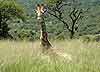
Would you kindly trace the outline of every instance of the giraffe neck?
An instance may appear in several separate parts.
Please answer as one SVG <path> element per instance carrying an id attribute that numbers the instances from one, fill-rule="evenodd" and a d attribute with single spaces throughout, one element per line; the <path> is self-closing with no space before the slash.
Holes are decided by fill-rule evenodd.
<path id="1" fill-rule="evenodd" d="M 47 37 L 46 27 L 45 22 L 43 18 L 44 17 L 40 17 L 39 22 L 41 28 L 40 29 L 41 34 L 40 39 L 44 39 L 42 38 L 46 39 Z"/>

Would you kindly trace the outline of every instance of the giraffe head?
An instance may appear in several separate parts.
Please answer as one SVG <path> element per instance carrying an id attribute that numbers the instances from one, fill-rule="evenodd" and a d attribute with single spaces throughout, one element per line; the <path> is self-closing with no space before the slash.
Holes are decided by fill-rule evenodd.
<path id="1" fill-rule="evenodd" d="M 44 4 L 37 4 L 36 11 L 38 18 L 36 19 L 41 19 L 41 16 L 45 13 L 46 9 L 45 10 Z"/>

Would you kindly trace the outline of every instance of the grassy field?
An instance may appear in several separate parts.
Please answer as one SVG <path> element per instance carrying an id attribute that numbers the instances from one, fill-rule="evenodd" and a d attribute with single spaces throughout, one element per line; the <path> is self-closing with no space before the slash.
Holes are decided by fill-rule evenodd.
<path id="1" fill-rule="evenodd" d="M 49 53 L 42 53 L 41 48 L 39 46 L 39 41 L 33 42 L 29 42 L 21 41 L 23 42 L 15 41 L 17 42 L 13 41 L 5 40 L 7 41 L 0 41 L 0 72 L 100 72 L 100 43 L 95 42 L 83 43 L 83 42 L 79 40 L 61 41 L 53 41 L 52 43 L 54 48 L 53 49 L 54 52 L 50 51 L 46 51 Z"/>

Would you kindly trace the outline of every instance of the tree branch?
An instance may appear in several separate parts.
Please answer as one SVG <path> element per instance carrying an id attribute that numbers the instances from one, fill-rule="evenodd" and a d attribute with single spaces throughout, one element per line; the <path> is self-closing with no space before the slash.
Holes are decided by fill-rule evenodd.
<path id="1" fill-rule="evenodd" d="M 57 16 L 49 12 L 48 11 L 49 14 L 55 17 L 59 20 L 66 26 L 69 31 L 71 31 L 71 30 L 68 24 L 66 23 L 68 22 L 66 22 Z"/>

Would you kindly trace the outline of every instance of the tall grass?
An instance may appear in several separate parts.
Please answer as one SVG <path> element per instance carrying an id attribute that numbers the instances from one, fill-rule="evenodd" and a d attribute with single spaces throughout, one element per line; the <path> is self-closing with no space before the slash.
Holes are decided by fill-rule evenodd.
<path id="1" fill-rule="evenodd" d="M 100 72 L 100 43 L 95 42 L 83 43 L 79 40 L 61 41 L 56 41 L 52 42 L 54 49 L 53 49 L 57 54 L 58 52 L 59 56 L 57 56 L 54 54 L 51 53 L 53 52 L 48 51 L 48 53 L 42 53 L 41 48 L 39 46 L 39 42 L 29 42 L 23 41 L 21 42 L 11 41 L 7 40 L 9 41 L 0 41 L 0 72 Z"/>

